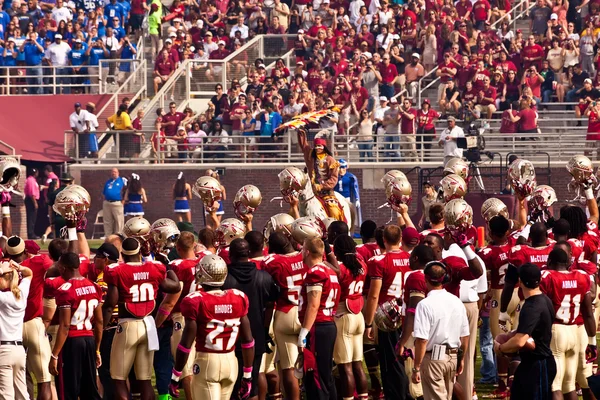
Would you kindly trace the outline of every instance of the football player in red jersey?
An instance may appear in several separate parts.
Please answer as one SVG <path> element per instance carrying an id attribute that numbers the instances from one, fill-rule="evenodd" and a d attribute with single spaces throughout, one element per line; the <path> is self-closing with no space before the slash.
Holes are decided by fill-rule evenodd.
<path id="1" fill-rule="evenodd" d="M 124 263 L 109 266 L 104 277 L 108 285 L 107 293 L 103 307 L 105 326 L 109 321 L 115 305 L 119 304 L 119 321 L 111 352 L 111 375 L 115 383 L 116 398 L 120 400 L 127 400 L 129 396 L 126 380 L 133 365 L 136 377 L 141 389 L 141 396 L 142 400 L 154 399 L 154 392 L 151 383 L 154 351 L 158 350 L 158 337 L 154 320 L 150 315 L 156 305 L 156 294 L 160 288 L 164 293 L 176 293 L 181 290 L 177 277 L 173 271 L 167 272 L 163 264 L 152 261 L 142 262 L 140 243 L 134 238 L 128 238 L 123 241 L 121 253 Z"/>
<path id="2" fill-rule="evenodd" d="M 359 399 L 368 399 L 368 385 L 362 364 L 363 356 L 363 345 L 364 319 L 361 311 L 364 305 L 363 288 L 367 273 L 367 268 L 365 263 L 357 252 L 357 246 L 353 239 L 346 235 L 337 238 L 334 243 L 334 251 L 339 267 L 339 283 L 341 287 L 341 292 L 335 320 L 337 331 L 337 337 L 335 343 L 333 357 L 340 375 L 343 399 L 353 399 L 356 390 Z"/>
<path id="3" fill-rule="evenodd" d="M 196 253 L 198 257 L 206 255 L 209 253 L 216 254 L 217 250 L 215 246 L 215 233 L 213 229 L 207 228 L 202 228 L 198 233 L 198 243 L 203 246 L 204 246 L 204 250 L 202 250 Z"/>
<path id="4" fill-rule="evenodd" d="M 242 385 L 238 394 L 241 399 L 248 399 L 252 388 L 252 375 L 254 356 L 254 342 L 248 317 L 249 300 L 244 293 L 235 289 L 221 290 L 227 276 L 227 265 L 218 255 L 208 255 L 201 260 L 196 269 L 196 283 L 202 286 L 202 290 L 189 294 L 181 303 L 181 311 L 186 320 L 181 342 L 177 348 L 170 389 L 171 395 L 178 397 L 178 380 L 189 356 L 190 350 L 195 339 L 196 357 L 193 368 L 192 390 L 196 399 L 230 399 L 238 373 L 238 363 L 234 353 L 235 346 L 240 332 L 243 357 L 243 372 Z"/>
<path id="5" fill-rule="evenodd" d="M 244 239 L 248 242 L 249 246 L 249 260 L 255 264 L 257 269 L 261 269 L 261 264 L 265 257 L 264 249 L 265 239 L 262 233 L 258 231 L 250 231 L 245 235 Z"/>
<path id="6" fill-rule="evenodd" d="M 577 270 L 569 271 L 571 264 L 570 255 L 561 248 L 556 248 L 548 255 L 548 270 L 542 271 L 540 285 L 540 290 L 551 299 L 556 313 L 552 329 L 551 349 L 556 362 L 557 372 L 551 388 L 555 397 L 561 395 L 567 398 L 576 398 L 576 376 L 578 372 L 578 359 L 586 359 L 586 355 L 593 347 L 593 352 L 597 357 L 596 342 L 596 325 L 593 315 L 589 276 L 585 272 Z M 591 368 L 587 368 L 589 375 L 591 375 Z M 581 387 L 587 389 L 589 399 L 589 387 Z"/>
<path id="7" fill-rule="evenodd" d="M 568 241 L 571 249 L 572 263 L 585 259 L 584 252 L 585 241 L 580 240 L 575 238 L 570 238 L 570 225 L 568 221 L 562 218 L 555 221 L 552 230 L 552 234 L 553 238 L 557 243 L 561 241 Z"/>
<path id="8" fill-rule="evenodd" d="M 500 329 L 499 321 L 500 313 L 500 303 L 502 292 L 504 286 L 505 274 L 509 264 L 509 255 L 512 247 L 508 239 L 510 231 L 510 221 L 501 215 L 497 215 L 488 222 L 489 233 L 491 240 L 489 244 L 478 252 L 479 255 L 490 272 L 491 279 L 489 296 L 491 297 L 490 320 L 490 328 L 493 339 L 504 331 Z M 507 391 L 508 377 L 509 359 L 505 357 L 498 357 L 496 361 L 497 365 L 499 381 L 499 386 L 494 392 L 499 395 L 509 396 Z M 511 301 L 507 309 L 507 313 L 510 317 L 507 322 L 509 331 L 513 329 L 511 321 L 518 322 L 518 315 L 517 310 L 519 303 L 518 291 L 515 287 Z"/>
<path id="9" fill-rule="evenodd" d="M 307 346 L 309 351 L 313 353 L 318 374 L 314 373 L 314 380 L 306 379 L 304 381 L 308 397 L 313 398 L 337 399 L 337 394 L 332 372 L 333 365 L 332 361 L 337 333 L 337 329 L 334 320 L 340 297 L 341 289 L 336 272 L 328 265 L 323 263 L 324 243 L 320 238 L 313 238 L 304 240 L 302 252 L 303 261 L 308 270 L 302 286 L 299 308 L 299 317 L 302 323 L 297 342 L 299 348 L 304 351 Z"/>
<path id="10" fill-rule="evenodd" d="M 307 269 L 303 262 L 302 253 L 295 251 L 286 236 L 275 231 L 269 237 L 269 249 L 272 253 L 263 260 L 262 269 L 271 275 L 281 290 L 276 303 L 276 308 L 273 325 L 283 384 L 287 398 L 291 400 L 299 400 L 300 396 L 298 381 L 294 374 L 294 365 L 298 356 L 297 338 L 301 327 L 298 315 L 298 308 L 300 292 Z"/>
<path id="11" fill-rule="evenodd" d="M 596 259 L 600 239 L 597 233 L 593 230 L 589 230 L 588 223 L 591 225 L 598 223 L 598 206 L 592 194 L 592 199 L 587 202 L 591 218 L 587 219 L 585 212 L 581 207 L 573 205 L 569 205 L 561 207 L 560 212 L 560 217 L 568 222 L 570 227 L 569 232 L 569 238 L 583 242 L 584 259 L 595 261 Z"/>
<path id="12" fill-rule="evenodd" d="M 47 270 L 51 267 L 53 262 L 48 256 L 41 254 L 29 257 L 25 248 L 25 241 L 17 236 L 12 236 L 7 241 L 5 254 L 10 259 L 32 270 L 33 275 L 30 290 L 28 295 L 23 327 L 23 345 L 27 350 L 27 372 L 33 374 L 36 380 L 38 389 L 38 400 L 50 400 L 52 396 L 51 387 L 51 375 L 48 369 L 48 364 L 50 360 L 50 343 L 46 335 L 44 323 L 42 319 L 43 313 L 43 298 L 44 278 Z"/>
<path id="13" fill-rule="evenodd" d="M 380 250 L 376 242 L 375 237 L 375 233 L 377 226 L 375 222 L 371 220 L 367 220 L 362 223 L 360 230 L 360 235 L 362 240 L 362 244 L 356 246 L 356 251 L 363 259 L 366 262 L 371 258 L 376 255 L 380 255 Z"/>
<path id="14" fill-rule="evenodd" d="M 103 320 L 102 309 L 99 305 L 102 299 L 102 293 L 100 287 L 82 276 L 79 272 L 80 259 L 76 253 L 68 253 L 61 256 L 58 262 L 58 267 L 65 282 L 59 288 L 56 293 L 56 301 L 59 312 L 59 328 L 49 364 L 49 370 L 54 375 L 58 375 L 57 363 L 59 355 L 64 348 L 62 360 L 63 383 L 64 393 L 59 397 L 69 400 L 85 399 L 100 400 L 96 378 L 96 370 L 101 364 L 100 346 L 103 328 Z"/>
<path id="15" fill-rule="evenodd" d="M 372 327 L 377 307 L 388 301 L 395 300 L 400 304 L 405 274 L 410 271 L 408 253 L 400 249 L 401 235 L 401 229 L 395 225 L 390 225 L 385 227 L 383 234 L 385 253 L 374 257 L 368 261 L 368 277 L 370 284 L 365 311 L 365 335 L 373 340 L 374 336 Z M 399 331 L 385 332 L 378 330 L 378 343 L 383 390 L 386 398 L 395 399 L 405 399 L 408 393 L 408 379 L 404 370 L 404 365 L 398 361 L 395 355 L 395 348 L 399 338 Z"/>
<path id="16" fill-rule="evenodd" d="M 423 396 L 421 384 L 414 384 L 411 379 L 414 362 L 414 337 L 412 336 L 414 324 L 414 317 L 417 304 L 426 296 L 427 290 L 425 279 L 423 272 L 425 265 L 430 262 L 435 260 L 435 255 L 433 251 L 430 247 L 423 245 L 417 245 L 411 253 L 409 260 L 411 271 L 407 272 L 405 278 L 403 300 L 406 307 L 406 315 L 403 323 L 401 336 L 398 343 L 398 356 L 404 360 L 405 369 L 409 379 L 409 392 L 414 399 Z"/>

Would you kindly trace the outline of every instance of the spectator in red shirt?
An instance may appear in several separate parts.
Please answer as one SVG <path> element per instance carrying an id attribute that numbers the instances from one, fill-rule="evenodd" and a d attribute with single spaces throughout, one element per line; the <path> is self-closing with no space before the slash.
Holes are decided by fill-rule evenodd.
<path id="1" fill-rule="evenodd" d="M 367 90 L 361 85 L 361 81 L 358 77 L 354 77 L 352 81 L 352 88 L 349 94 L 354 97 L 356 102 L 356 108 L 359 113 L 367 107 L 369 95 Z"/>
<path id="2" fill-rule="evenodd" d="M 440 83 L 438 86 L 438 103 L 442 98 L 443 94 L 449 81 L 453 80 L 457 72 L 456 65 L 450 61 L 451 57 L 451 53 L 444 53 L 444 61 L 440 64 L 436 73 L 437 76 L 440 77 Z"/>
<path id="3" fill-rule="evenodd" d="M 417 161 L 416 144 L 416 125 L 417 111 L 412 106 L 411 99 L 405 98 L 399 112 L 400 119 L 401 135 L 400 137 L 402 154 L 401 154 L 403 161 Z"/>
<path id="4" fill-rule="evenodd" d="M 600 105 L 596 101 L 592 101 L 589 105 L 584 114 L 588 117 L 588 126 L 586 138 L 586 148 L 591 149 L 591 150 L 585 152 L 585 156 L 591 157 L 592 155 L 593 149 L 596 149 L 596 160 L 600 159 Z"/>
<path id="5" fill-rule="evenodd" d="M 532 35 L 530 35 L 526 44 L 523 48 L 521 52 L 521 58 L 523 62 L 523 67 L 527 70 L 530 66 L 535 65 L 539 69 L 541 69 L 541 63 L 543 58 L 545 54 L 544 49 L 540 45 L 535 42 L 535 37 Z"/>
<path id="6" fill-rule="evenodd" d="M 472 10 L 475 23 L 475 27 L 480 30 L 484 29 L 485 22 L 490 20 L 491 14 L 491 7 L 490 3 L 486 0 L 477 0 L 474 4 Z"/>
<path id="7" fill-rule="evenodd" d="M 175 64 L 169 56 L 168 50 L 164 49 L 156 60 L 153 74 L 155 75 L 154 82 L 154 92 L 158 94 L 159 87 L 167 81 L 175 70 Z"/>
<path id="8" fill-rule="evenodd" d="M 518 129 L 518 122 L 513 121 L 519 112 L 515 108 L 514 110 L 515 106 L 511 104 L 511 107 L 503 112 L 502 117 L 500 129 L 500 133 L 516 133 Z M 514 103 L 518 105 L 517 101 Z"/>
<path id="9" fill-rule="evenodd" d="M 469 62 L 469 56 L 464 55 L 460 58 L 461 62 L 460 65 L 457 69 L 455 76 L 455 80 L 458 88 L 465 88 L 467 82 L 471 81 L 474 75 L 475 70 Z"/>
<path id="10" fill-rule="evenodd" d="M 435 136 L 435 121 L 440 117 L 439 113 L 431 108 L 430 101 L 429 99 L 423 99 L 421 109 L 418 110 L 417 115 L 417 150 L 420 151 L 423 147 L 425 154 L 423 161 L 428 161 L 429 157 L 428 153 L 431 148 L 431 144 Z"/>
<path id="11" fill-rule="evenodd" d="M 522 81 L 522 85 L 525 85 L 531 88 L 533 96 L 537 103 L 541 103 L 541 86 L 544 81 L 544 77 L 539 74 L 535 65 L 532 65 L 527 71 L 523 77 Z"/>
<path id="12" fill-rule="evenodd" d="M 516 66 L 515 65 L 512 61 L 508 60 L 508 56 L 507 53 L 503 51 L 504 52 L 499 53 L 499 59 L 493 63 L 496 70 L 501 70 L 503 73 L 504 78 L 508 77 L 507 76 L 508 71 L 513 71 L 517 72 L 518 71 Z"/>
<path id="13" fill-rule="evenodd" d="M 383 62 L 379 65 L 379 70 L 382 79 L 381 83 L 380 90 L 381 95 L 390 98 L 394 96 L 394 82 L 398 76 L 398 72 L 396 66 L 390 62 L 391 57 L 390 54 L 385 54 L 382 58 Z"/>
<path id="14" fill-rule="evenodd" d="M 474 88 L 478 90 L 484 87 L 485 79 L 490 79 L 490 71 L 486 68 L 483 60 L 477 61 L 477 66 L 473 74 L 473 78 L 472 79 Z"/>
<path id="15" fill-rule="evenodd" d="M 519 123 L 518 130 L 520 133 L 535 134 L 537 135 L 537 113 L 531 109 L 530 101 L 526 99 L 522 99 L 520 102 L 520 110 L 516 116 L 511 113 L 507 115 L 510 120 L 514 123 Z"/>
<path id="16" fill-rule="evenodd" d="M 471 20 L 471 15 L 473 8 L 473 6 L 470 0 L 459 0 L 455 5 L 456 11 L 460 19 L 464 20 L 462 21 L 467 21 Z"/>
<path id="17" fill-rule="evenodd" d="M 162 116 L 161 125 L 167 137 L 174 137 L 177 133 L 177 129 L 182 120 L 185 118 L 185 114 L 177 111 L 177 107 L 175 102 L 171 102 L 169 105 L 169 112 Z"/>
<path id="18" fill-rule="evenodd" d="M 225 49 L 226 43 L 224 40 L 218 40 L 218 49 L 211 52 L 209 56 L 209 60 L 222 60 L 226 58 L 230 53 L 229 51 Z M 209 63 L 209 69 L 207 69 L 206 74 L 208 81 L 218 81 L 217 76 L 221 74 L 223 66 L 217 63 Z"/>
<path id="19" fill-rule="evenodd" d="M 482 113 L 487 113 L 487 119 L 491 119 L 493 114 L 496 110 L 495 103 L 497 95 L 495 87 L 490 86 L 490 78 L 486 77 L 484 81 L 484 88 L 480 89 L 477 97 L 476 98 L 476 102 L 477 104 L 476 109 Z"/>

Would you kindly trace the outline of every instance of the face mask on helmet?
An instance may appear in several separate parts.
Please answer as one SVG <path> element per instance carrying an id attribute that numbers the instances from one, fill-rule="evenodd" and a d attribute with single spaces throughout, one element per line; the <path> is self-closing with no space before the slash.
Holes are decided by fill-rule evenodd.
<path id="1" fill-rule="evenodd" d="M 20 165 L 16 158 L 10 157 L 4 157 L 0 159 L 0 173 L 2 174 L 0 182 L 0 189 L 3 191 L 10 191 L 15 188 L 18 184 L 19 179 L 20 175 Z"/>
<path id="2" fill-rule="evenodd" d="M 212 208 L 217 201 L 221 200 L 222 194 L 220 183 L 214 178 L 209 176 L 202 176 L 196 180 L 192 188 L 192 192 L 201 199 L 203 203 L 206 208 Z"/>
<path id="3" fill-rule="evenodd" d="M 466 162 L 461 159 L 457 158 L 451 158 L 445 166 L 444 170 L 444 174 L 455 174 L 461 177 L 466 181 L 468 177 L 469 171 L 469 166 Z"/>
<path id="4" fill-rule="evenodd" d="M 586 184 L 591 183 L 591 181 L 595 179 L 593 168 L 593 164 L 589 158 L 583 155 L 578 155 L 571 158 L 567 164 L 567 170 L 572 176 L 576 183 L 582 184 Z"/>
<path id="5" fill-rule="evenodd" d="M 297 243 L 302 244 L 306 239 L 318 237 L 320 238 L 323 237 L 325 231 L 324 228 L 324 224 L 315 217 L 311 216 L 305 216 L 307 217 L 302 217 L 294 221 L 292 225 L 292 237 Z"/>
<path id="6" fill-rule="evenodd" d="M 79 186 L 73 188 L 69 186 L 57 194 L 53 208 L 53 210 L 67 220 L 74 219 L 82 221 L 89 210 L 90 202 L 90 197 L 88 192 L 83 187 Z"/>
<path id="7" fill-rule="evenodd" d="M 399 329 L 401 322 L 401 308 L 396 299 L 392 299 L 380 305 L 377 309 L 374 318 L 374 322 L 379 329 L 385 332 L 390 332 Z"/>
<path id="8" fill-rule="evenodd" d="M 443 191 L 444 202 L 449 202 L 450 200 L 462 198 L 464 197 L 467 191 L 467 186 L 465 181 L 459 176 L 455 174 L 445 176 L 440 182 L 440 185 Z"/>
<path id="9" fill-rule="evenodd" d="M 246 228 L 245 224 L 241 221 L 232 217 L 227 219 L 223 220 L 215 232 L 216 234 L 216 247 L 222 248 L 228 246 L 235 239 L 239 238 L 243 238 L 246 232 Z"/>
<path id="10" fill-rule="evenodd" d="M 252 214 L 260 204 L 262 200 L 262 196 L 260 190 L 256 186 L 252 185 L 246 185 L 241 188 L 237 192 L 233 202 L 235 215 L 240 218 L 244 215 L 248 214 Z"/>
<path id="11" fill-rule="evenodd" d="M 529 220 L 535 222 L 546 222 L 550 217 L 550 208 L 557 200 L 556 194 L 553 188 L 547 185 L 539 185 L 534 190 L 528 202 L 529 216 Z"/>
<path id="12" fill-rule="evenodd" d="M 536 178 L 534 166 L 530 161 L 522 159 L 517 159 L 508 167 L 508 179 L 513 190 L 522 198 L 526 198 L 532 194 L 536 186 Z"/>
<path id="13" fill-rule="evenodd" d="M 463 199 L 453 199 L 446 204 L 444 210 L 444 219 L 445 229 L 454 236 L 458 234 L 464 234 L 472 226 L 473 216 L 473 211 L 471 206 Z"/>
<path id="14" fill-rule="evenodd" d="M 409 205 L 411 200 L 412 190 L 411 185 L 407 179 L 396 179 L 396 178 L 388 181 L 386 188 L 386 196 L 388 203 L 392 209 L 397 210 L 401 204 Z"/>
<path id="15" fill-rule="evenodd" d="M 196 283 L 199 284 L 209 286 L 220 287 L 224 284 L 228 271 L 225 261 L 217 255 L 209 254 L 202 258 L 196 267 Z"/>
<path id="16" fill-rule="evenodd" d="M 304 189 L 307 183 L 307 178 L 303 171 L 295 167 L 288 167 L 279 173 L 278 176 L 280 184 L 280 190 L 285 199 L 286 197 L 291 196 L 296 196 L 298 192 Z"/>
<path id="17" fill-rule="evenodd" d="M 167 218 L 163 218 L 156 221 L 152 224 L 150 232 L 151 246 L 153 251 L 160 252 L 166 249 L 174 248 L 176 242 L 179 238 L 180 232 L 176 224 L 173 220 Z"/>

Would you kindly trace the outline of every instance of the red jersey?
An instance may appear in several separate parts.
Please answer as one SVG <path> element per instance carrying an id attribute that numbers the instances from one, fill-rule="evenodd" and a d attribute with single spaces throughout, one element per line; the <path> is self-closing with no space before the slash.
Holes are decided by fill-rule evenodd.
<path id="1" fill-rule="evenodd" d="M 300 293 L 305 277 L 307 269 L 303 262 L 301 252 L 297 252 L 284 255 L 273 254 L 266 257 L 263 261 L 261 268 L 270 274 L 281 289 L 279 298 L 276 303 L 276 309 L 287 313 L 293 306 L 298 306 Z"/>
<path id="2" fill-rule="evenodd" d="M 262 266 L 261 267 L 263 260 L 266 258 L 263 256 L 260 257 L 252 258 L 249 259 L 250 262 L 253 262 L 258 270 L 261 270 Z"/>
<path id="3" fill-rule="evenodd" d="M 35 318 L 43 316 L 43 292 L 45 275 L 47 270 L 52 266 L 53 262 L 46 254 L 38 254 L 23 261 L 21 265 L 32 270 L 33 275 L 27 300 L 27 304 L 24 317 L 24 323 Z"/>
<path id="4" fill-rule="evenodd" d="M 453 294 L 459 297 L 460 287 L 460 282 L 464 280 L 471 280 L 478 279 L 474 276 L 473 276 L 467 264 L 463 258 L 455 256 L 448 256 L 441 260 L 447 267 L 450 278 L 450 282 L 444 285 L 444 287 L 448 292 Z"/>
<path id="5" fill-rule="evenodd" d="M 308 269 L 301 290 L 301 300 L 298 308 L 300 321 L 304 321 L 304 315 L 306 311 L 307 297 L 307 287 L 320 286 L 322 289 L 319 307 L 315 322 L 333 322 L 340 298 L 341 288 L 336 273 L 330 268 L 323 264 L 318 264 Z"/>
<path id="6" fill-rule="evenodd" d="M 217 252 L 217 255 L 221 257 L 225 262 L 225 263 L 229 265 L 231 262 L 229 258 L 229 246 L 226 247 L 220 248 L 219 248 Z"/>
<path id="7" fill-rule="evenodd" d="M 411 297 L 415 295 L 423 295 L 420 297 L 425 297 L 427 291 L 425 279 L 424 275 L 423 270 L 413 270 L 415 271 L 410 271 L 405 274 L 404 292 L 403 297 L 404 304 L 408 307 L 409 303 Z M 414 314 L 414 310 L 409 311 L 407 307 L 407 312 L 410 312 Z"/>
<path id="8" fill-rule="evenodd" d="M 152 312 L 156 304 L 156 295 L 158 291 L 160 282 L 166 279 L 166 268 L 162 263 L 151 261 L 136 263 L 122 263 L 114 264 L 108 267 L 104 277 L 107 284 L 117 286 L 119 294 L 119 314 L 123 317 L 126 310 L 134 318 L 143 318 Z"/>
<path id="9" fill-rule="evenodd" d="M 517 245 L 513 247 L 509 256 L 509 262 L 517 267 L 519 267 L 526 263 L 532 263 L 536 265 L 541 269 L 545 269 L 549 253 L 553 250 L 553 244 L 542 247 L 534 248 L 527 245 Z"/>
<path id="10" fill-rule="evenodd" d="M 394 250 L 384 254 L 376 256 L 369 260 L 368 272 L 371 279 L 382 279 L 382 284 L 379 296 L 378 303 L 380 305 L 392 299 L 401 299 L 404 280 L 404 274 L 411 271 L 409 265 L 409 260 L 410 254 L 402 250 Z"/>
<path id="11" fill-rule="evenodd" d="M 511 121 L 509 113 L 516 117 L 520 113 L 516 110 L 512 109 L 508 109 L 503 112 L 501 121 L 500 132 L 503 133 L 516 133 L 518 129 L 518 123 Z"/>
<path id="12" fill-rule="evenodd" d="M 363 260 L 367 261 L 371 259 L 373 256 L 381 254 L 381 251 L 379 247 L 376 242 L 372 242 L 368 243 L 362 244 L 356 246 L 356 252 L 360 255 L 362 256 Z"/>
<path id="13" fill-rule="evenodd" d="M 478 254 L 484 263 L 487 269 L 491 271 L 491 280 L 490 285 L 492 289 L 503 289 L 506 270 L 508 268 L 509 256 L 512 247 L 509 243 L 502 245 L 489 245 L 481 249 Z"/>
<path id="14" fill-rule="evenodd" d="M 436 111 L 430 108 L 426 114 L 423 110 L 419 109 L 417 113 L 417 121 L 418 127 L 427 130 L 435 130 L 434 120 L 440 117 L 440 114 Z"/>
<path id="15" fill-rule="evenodd" d="M 483 90 L 484 88 L 484 82 L 486 78 L 490 78 L 490 74 L 488 70 L 487 69 L 483 69 L 483 70 L 474 72 L 472 80 L 473 80 L 473 87 L 478 90 L 476 91 Z"/>
<path id="16" fill-rule="evenodd" d="M 489 86 L 487 89 L 483 88 L 481 88 L 481 93 L 482 91 L 483 95 L 480 93 L 478 96 L 478 103 L 485 106 L 486 105 L 494 104 L 497 94 L 496 90 L 493 86 Z"/>
<path id="17" fill-rule="evenodd" d="M 174 313 L 180 312 L 180 305 L 184 298 L 189 294 L 197 291 L 197 286 L 195 279 L 196 267 L 200 260 L 201 259 L 176 259 L 169 264 L 171 268 L 175 273 L 180 281 L 183 285 L 181 295 L 178 300 L 172 311 Z"/>
<path id="18" fill-rule="evenodd" d="M 71 308 L 71 321 L 69 331 L 69 337 L 74 337 L 93 336 L 93 326 L 91 321 L 94 315 L 95 308 L 99 306 L 102 298 L 102 292 L 100 287 L 86 278 L 74 278 L 62 284 L 58 289 L 56 293 L 56 298 L 57 308 Z"/>
<path id="19" fill-rule="evenodd" d="M 341 302 L 345 302 L 347 309 L 354 314 L 360 313 L 364 305 L 363 292 L 364 284 L 367 274 L 367 268 L 365 263 L 359 260 L 362 266 L 362 272 L 356 276 L 353 276 L 352 274 L 343 263 L 339 263 L 340 272 L 339 275 L 339 283 L 341 287 L 341 292 L 339 300 Z"/>
<path id="20" fill-rule="evenodd" d="M 487 19 L 488 11 L 492 9 L 491 8 L 490 3 L 486 0 L 479 0 L 474 3 L 472 10 L 475 21 L 484 21 Z"/>
<path id="21" fill-rule="evenodd" d="M 56 293 L 59 287 L 63 285 L 65 281 L 62 277 L 58 276 L 58 277 L 47 278 L 44 282 L 43 297 L 47 299 L 56 299 Z M 52 319 L 50 325 L 57 325 L 59 322 L 58 316 L 58 312 L 55 312 Z"/>
<path id="22" fill-rule="evenodd" d="M 407 118 L 404 114 L 400 114 L 401 118 L 401 134 L 415 134 L 416 132 L 417 110 L 413 108 L 408 109 L 410 110 L 402 110 L 405 112 L 413 116 L 415 118 L 411 119 Z"/>
<path id="23" fill-rule="evenodd" d="M 194 292 L 185 297 L 181 305 L 182 316 L 197 321 L 196 350 L 203 353 L 228 353 L 234 350 L 238 335 L 242 317 L 248 315 L 248 298 L 244 293 L 236 289 L 222 291 Z"/>
<path id="24" fill-rule="evenodd" d="M 590 279 L 587 274 L 579 270 L 569 271 L 544 270 L 541 275 L 540 290 L 550 298 L 552 302 L 556 313 L 554 323 L 568 325 L 579 325 L 583 324 L 583 318 L 580 311 L 581 302 L 583 298 L 590 290 Z"/>

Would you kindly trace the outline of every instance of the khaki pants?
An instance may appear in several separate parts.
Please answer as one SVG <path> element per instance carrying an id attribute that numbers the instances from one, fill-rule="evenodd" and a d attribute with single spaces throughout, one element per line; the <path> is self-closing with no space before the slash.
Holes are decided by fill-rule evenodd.
<path id="1" fill-rule="evenodd" d="M 296 305 L 286 313 L 279 310 L 275 310 L 273 327 L 277 346 L 277 351 L 279 355 L 280 368 L 283 370 L 293 368 L 298 357 L 298 352 L 297 341 L 301 326 L 298 316 L 298 308 Z"/>
<path id="2" fill-rule="evenodd" d="M 552 325 L 552 338 L 550 347 L 556 363 L 556 373 L 554 381 L 552 383 L 552 391 L 562 391 L 563 394 L 569 393 L 575 390 L 575 380 L 577 371 L 579 344 L 581 338 L 587 346 L 587 337 L 580 338 L 580 332 L 578 325 L 564 325 L 556 323 Z"/>
<path id="3" fill-rule="evenodd" d="M 401 153 L 402 161 L 417 161 L 416 142 L 416 137 L 414 133 L 410 134 L 401 134 L 400 137 L 401 149 Z"/>
<path id="4" fill-rule="evenodd" d="M 469 324 L 469 332 L 470 332 L 468 348 L 464 356 L 464 364 L 463 373 L 458 378 L 458 383 L 462 386 L 465 396 L 466 396 L 464 400 L 471 400 L 472 396 L 474 380 L 474 359 L 477 335 L 477 325 L 479 317 L 477 302 L 473 302 L 471 303 L 464 303 Z"/>
<path id="5" fill-rule="evenodd" d="M 170 342 L 173 358 L 175 358 L 177 348 L 180 343 L 183 331 L 185 327 L 185 319 L 180 312 L 172 314 L 172 318 L 174 327 Z M 181 370 L 182 374 L 179 378 L 182 379 L 192 375 L 192 369 L 196 355 L 196 351 L 195 340 L 191 346 L 187 362 L 182 371 Z"/>
<path id="6" fill-rule="evenodd" d="M 105 236 L 122 232 L 124 223 L 124 208 L 122 202 L 118 201 L 114 202 L 110 202 L 105 200 L 103 203 L 103 218 L 104 232 Z"/>
<path id="7" fill-rule="evenodd" d="M 199 399 L 222 400 L 229 400 L 234 388 L 238 373 L 238 362 L 233 351 L 226 353 L 197 353 L 196 359 L 193 366 L 194 377 L 192 383 L 192 388 L 195 398 Z"/>
<path id="8" fill-rule="evenodd" d="M 25 350 L 22 346 L 10 345 L 0 345 L 0 400 L 24 400 L 30 398 L 27 389 L 25 378 L 25 363 L 26 357 Z"/>
<path id="9" fill-rule="evenodd" d="M 149 351 L 148 347 L 147 332 L 145 324 L 142 319 L 136 320 L 132 319 L 119 322 L 112 346 L 110 358 L 110 371 L 112 379 L 126 381 L 133 365 L 135 372 L 136 378 L 141 381 L 146 380 L 151 380 L 153 367 L 154 351 Z"/>
<path id="10" fill-rule="evenodd" d="M 336 364 L 346 364 L 357 361 L 363 361 L 363 343 L 362 339 L 365 328 L 364 319 L 362 313 L 354 314 L 347 312 L 346 314 L 335 318 L 335 322 L 337 329 L 337 336 L 334 347 L 333 357 Z"/>
<path id="11" fill-rule="evenodd" d="M 27 351 L 27 359 L 26 363 L 28 371 L 33 374 L 38 384 L 40 383 L 51 382 L 51 375 L 48 368 L 51 357 L 51 352 L 50 343 L 45 331 L 45 327 L 41 318 L 39 317 L 23 323 L 23 345 Z"/>
<path id="12" fill-rule="evenodd" d="M 445 360 L 435 361 L 431 360 L 431 352 L 425 354 L 422 364 L 421 373 L 423 393 L 424 399 L 431 400 L 451 400 L 454 382 L 457 366 L 457 354 L 446 355 Z"/>
<path id="13" fill-rule="evenodd" d="M 500 334 L 504 333 L 501 329 L 499 323 L 500 305 L 502 289 L 491 289 L 492 297 L 490 312 L 490 328 L 492 336 L 495 339 Z M 506 327 L 509 332 L 517 328 L 520 311 L 519 305 L 520 301 L 518 294 L 518 287 L 514 289 L 512 297 L 507 309 L 507 313 L 511 318 Z"/>

